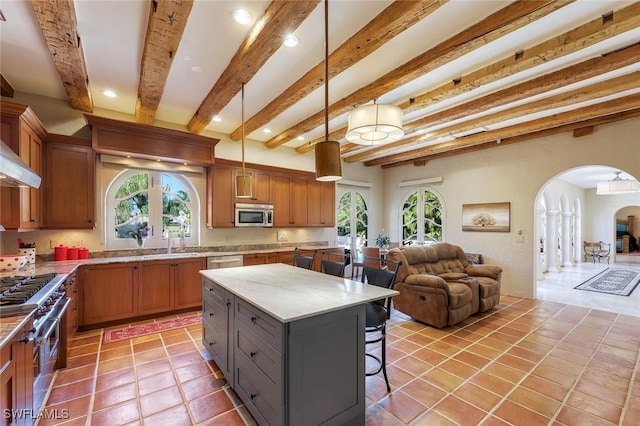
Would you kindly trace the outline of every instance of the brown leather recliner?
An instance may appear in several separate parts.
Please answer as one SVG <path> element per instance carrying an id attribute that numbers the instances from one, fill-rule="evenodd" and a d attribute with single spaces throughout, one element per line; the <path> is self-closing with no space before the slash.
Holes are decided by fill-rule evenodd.
<path id="1" fill-rule="evenodd" d="M 394 288 L 401 293 L 393 298 L 394 308 L 417 320 L 439 328 L 457 323 L 477 312 L 483 312 L 492 308 L 500 302 L 500 282 L 502 270 L 499 266 L 480 264 L 469 264 L 466 256 L 461 247 L 447 243 L 436 243 L 428 246 L 407 246 L 391 249 L 387 255 L 390 260 L 402 261 Z"/>

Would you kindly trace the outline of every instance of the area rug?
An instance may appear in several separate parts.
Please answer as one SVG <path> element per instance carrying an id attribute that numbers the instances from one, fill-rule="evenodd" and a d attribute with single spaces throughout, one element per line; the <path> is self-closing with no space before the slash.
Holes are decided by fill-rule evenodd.
<path id="1" fill-rule="evenodd" d="M 116 330 L 109 330 L 104 332 L 103 343 L 110 343 L 118 341 L 146 335 L 189 326 L 194 325 L 201 324 L 201 315 L 193 315 L 191 316 L 183 317 L 159 322 L 137 325 Z"/>
<path id="2" fill-rule="evenodd" d="M 577 289 L 604 293 L 625 296 L 629 296 L 634 290 L 640 281 L 640 272 L 622 269 L 610 269 L 608 268 L 574 288 Z"/>

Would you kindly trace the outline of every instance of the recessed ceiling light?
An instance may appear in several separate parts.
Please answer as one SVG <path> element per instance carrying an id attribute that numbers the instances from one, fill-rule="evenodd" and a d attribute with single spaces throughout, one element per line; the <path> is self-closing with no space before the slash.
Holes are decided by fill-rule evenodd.
<path id="1" fill-rule="evenodd" d="M 222 120 L 220 116 L 218 115 L 215 116 L 211 119 L 215 122 L 221 122 Z"/>
<path id="2" fill-rule="evenodd" d="M 233 17 L 236 22 L 242 25 L 246 25 L 250 23 L 252 19 L 252 18 L 251 14 L 247 11 L 243 9 L 237 9 L 233 11 Z"/>
<path id="3" fill-rule="evenodd" d="M 193 66 L 192 68 L 191 66 L 191 69 L 193 72 L 200 73 L 203 71 L 201 67 L 197 66 Z"/>
<path id="4" fill-rule="evenodd" d="M 291 34 L 290 34 L 285 37 L 284 44 L 289 47 L 295 47 L 298 43 L 299 40 L 298 39 L 295 35 Z"/>
<path id="5" fill-rule="evenodd" d="M 157 162 L 161 162 L 161 159 L 156 159 Z"/>
<path id="6" fill-rule="evenodd" d="M 271 129 L 269 128 L 264 128 L 263 131 L 265 133 L 271 133 Z"/>
<path id="7" fill-rule="evenodd" d="M 107 89 L 103 91 L 103 94 L 108 97 L 113 98 L 117 97 L 117 95 L 113 90 Z"/>
<path id="8" fill-rule="evenodd" d="M 305 137 L 303 136 L 299 136 L 298 135 L 297 140 L 301 141 L 305 140 Z"/>
<path id="9" fill-rule="evenodd" d="M 184 58 L 185 61 L 191 61 L 192 59 L 193 58 L 187 55 L 185 55 Z"/>

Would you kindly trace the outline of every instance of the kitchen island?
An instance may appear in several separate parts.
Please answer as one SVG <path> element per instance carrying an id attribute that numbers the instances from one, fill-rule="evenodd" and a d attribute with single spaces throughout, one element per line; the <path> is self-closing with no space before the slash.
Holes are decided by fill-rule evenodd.
<path id="1" fill-rule="evenodd" d="M 365 303 L 394 295 L 398 292 L 283 264 L 268 264 L 217 270 L 201 270 L 203 278 L 203 343 L 223 372 L 228 381 L 260 424 L 289 425 L 349 424 L 363 425 L 365 417 Z"/>

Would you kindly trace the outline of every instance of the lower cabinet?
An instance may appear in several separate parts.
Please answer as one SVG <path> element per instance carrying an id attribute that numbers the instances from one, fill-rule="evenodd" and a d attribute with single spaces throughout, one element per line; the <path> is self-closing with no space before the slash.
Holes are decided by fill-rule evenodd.
<path id="1" fill-rule="evenodd" d="M 33 344 L 28 338 L 33 323 L 31 319 L 16 335 L 13 339 L 0 348 L 0 412 L 3 416 L 4 424 L 19 425 L 31 425 L 33 421 L 31 413 L 33 406 Z"/>
<path id="2" fill-rule="evenodd" d="M 259 425 L 361 425 L 365 423 L 364 412 L 365 408 L 364 389 L 365 376 L 364 333 L 365 305 L 360 305 L 284 323 L 247 301 L 234 295 L 211 280 L 203 277 L 203 344 L 223 373 L 228 382 L 248 408 Z"/>
<path id="3" fill-rule="evenodd" d="M 202 307 L 202 296 L 200 270 L 206 269 L 206 258 L 185 258 L 164 260 L 84 266 L 80 271 L 81 305 L 80 326 L 87 326 L 143 316 L 193 308 Z"/>
<path id="4" fill-rule="evenodd" d="M 245 254 L 243 257 L 243 266 L 247 266 L 263 264 L 278 263 L 278 253 L 253 253 L 251 254 Z"/>

